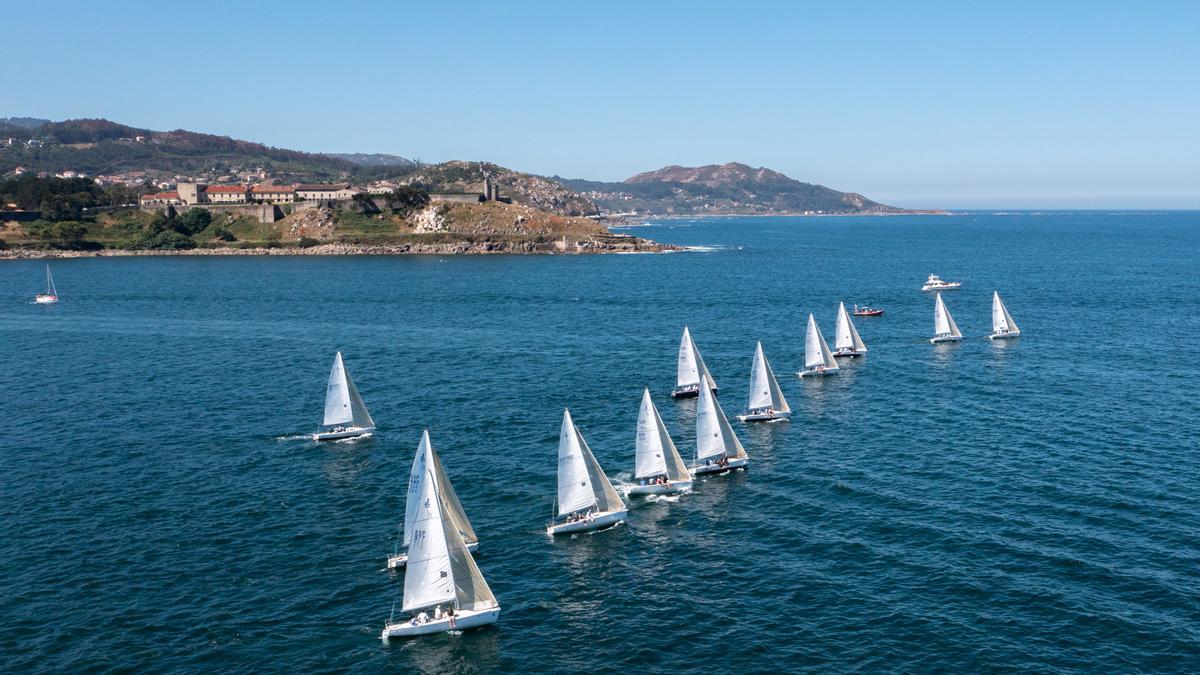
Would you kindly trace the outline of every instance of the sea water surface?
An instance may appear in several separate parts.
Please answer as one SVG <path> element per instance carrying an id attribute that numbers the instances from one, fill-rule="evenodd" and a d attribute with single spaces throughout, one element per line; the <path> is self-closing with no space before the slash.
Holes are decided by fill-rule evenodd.
<path id="1" fill-rule="evenodd" d="M 0 410 L 6 426 L 0 460 L 0 670 L 405 671 L 409 672 L 886 670 L 1193 671 L 1200 669 L 1200 263 L 1200 214 L 1080 212 L 877 218 L 734 218 L 656 223 L 637 234 L 702 250 L 664 255 L 443 257 L 213 257 L 82 259 L 51 262 L 63 302 L 49 307 L 30 304 L 44 277 L 42 261 L 0 261 Z M 704 480 L 680 499 L 633 500 L 627 523 L 605 533 L 552 540 L 544 534 L 555 494 L 556 448 L 562 409 L 568 407 L 602 465 L 616 479 L 629 479 L 640 392 L 648 386 L 682 454 L 694 453 L 694 401 L 670 400 L 680 331 L 688 325 L 720 387 L 720 402 L 731 418 L 743 408 L 754 345 L 760 339 L 795 413 L 789 424 L 733 425 L 754 462 L 749 472 Z M 429 431 L 483 544 L 476 558 L 504 610 L 494 628 L 383 644 L 378 635 L 403 587 L 403 575 L 383 570 L 402 518 L 406 477 L 422 428 Z M 798 380 L 809 311 L 831 341 L 838 301 L 881 305 L 884 317 L 856 320 L 870 353 L 823 381 Z M 306 439 L 320 420 L 325 381 L 338 349 L 381 428 L 369 441 L 318 445 Z M 966 339 L 959 345 L 930 346 L 933 297 L 918 288 L 930 272 L 965 284 L 945 298 Z M 999 290 L 1024 334 L 1018 341 L 989 342 L 991 291 Z"/>

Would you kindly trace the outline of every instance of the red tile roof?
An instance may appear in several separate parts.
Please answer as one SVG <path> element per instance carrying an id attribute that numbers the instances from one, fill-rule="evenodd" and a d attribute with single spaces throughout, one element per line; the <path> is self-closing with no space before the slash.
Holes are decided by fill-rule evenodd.
<path id="1" fill-rule="evenodd" d="M 210 186 L 206 188 L 206 192 L 211 193 L 245 193 L 247 189 L 245 186 L 233 186 L 223 185 L 221 186 Z"/>
<path id="2" fill-rule="evenodd" d="M 158 193 L 144 195 L 140 198 L 144 200 L 151 199 L 179 199 L 179 195 L 178 192 L 162 192 L 164 193 Z"/>
<path id="3" fill-rule="evenodd" d="M 267 185 L 257 184 L 252 187 L 250 191 L 257 193 L 290 193 L 295 191 L 294 186 L 286 185 Z"/>

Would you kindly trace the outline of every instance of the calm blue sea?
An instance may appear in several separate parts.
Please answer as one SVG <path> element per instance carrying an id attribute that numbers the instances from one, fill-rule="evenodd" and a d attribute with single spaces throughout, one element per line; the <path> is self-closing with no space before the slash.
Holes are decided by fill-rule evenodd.
<path id="1" fill-rule="evenodd" d="M 745 218 L 663 222 L 635 231 L 660 241 L 706 247 L 686 254 L 611 256 L 80 259 L 52 262 L 62 303 L 52 307 L 29 304 L 44 280 L 41 261 L 0 261 L 0 411 L 9 431 L 0 442 L 0 671 L 154 670 L 471 672 L 545 670 L 584 672 L 826 670 L 1197 671 L 1200 667 L 1200 213 L 1080 212 L 877 218 Z M 694 451 L 694 402 L 670 400 L 680 331 L 690 325 L 731 417 L 743 407 L 754 345 L 760 339 L 796 414 L 786 424 L 735 427 L 753 460 L 751 472 L 703 481 L 678 501 L 634 501 L 627 524 L 605 533 L 551 542 L 542 531 L 552 512 L 559 424 L 566 405 L 610 476 L 629 478 L 640 393 L 648 385 L 683 455 Z M 402 518 L 406 472 L 426 426 L 483 543 L 477 560 L 504 610 L 494 629 L 382 644 L 378 635 L 404 580 L 382 569 Z M 856 320 L 870 355 L 824 381 L 797 380 L 808 311 L 831 340 L 838 300 L 886 307 L 883 318 Z M 302 438 L 317 426 L 332 356 L 339 348 L 381 431 L 369 441 L 319 446 Z M 930 272 L 966 284 L 945 298 L 967 339 L 959 345 L 931 347 L 932 297 L 917 290 Z M 991 292 L 998 288 L 1025 335 L 1010 344 L 988 342 Z"/>

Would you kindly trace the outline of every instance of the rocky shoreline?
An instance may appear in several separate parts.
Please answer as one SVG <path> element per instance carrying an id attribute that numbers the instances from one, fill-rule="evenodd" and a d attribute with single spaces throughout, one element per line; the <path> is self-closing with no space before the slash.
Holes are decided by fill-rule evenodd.
<path id="1" fill-rule="evenodd" d="M 309 247 L 237 248 L 230 247 L 177 250 L 149 250 L 105 249 L 85 251 L 34 249 L 0 249 L 0 259 L 32 259 L 143 256 L 273 256 L 406 255 L 573 254 L 601 254 L 656 253 L 685 250 L 681 247 L 641 239 L 631 238 L 627 240 L 609 241 L 587 240 L 565 245 L 561 242 L 501 241 L 380 244 L 349 244 L 339 243 L 323 244 Z"/>

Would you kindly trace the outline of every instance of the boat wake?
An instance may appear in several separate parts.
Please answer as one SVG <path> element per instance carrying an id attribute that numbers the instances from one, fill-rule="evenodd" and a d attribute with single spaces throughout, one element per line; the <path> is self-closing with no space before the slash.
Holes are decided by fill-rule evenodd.
<path id="1" fill-rule="evenodd" d="M 282 442 L 287 441 L 302 440 L 306 440 L 311 439 L 311 434 L 291 434 L 287 435 L 276 436 L 274 440 Z"/>
<path id="2" fill-rule="evenodd" d="M 695 245 L 683 247 L 685 251 L 694 252 L 709 253 L 729 250 L 733 247 L 722 245 Z"/>
<path id="3" fill-rule="evenodd" d="M 671 503 L 678 502 L 682 495 L 692 491 L 688 488 L 678 493 L 669 495 L 661 495 L 653 494 L 645 496 L 645 501 L 650 503 L 659 502 L 666 502 Z"/>

